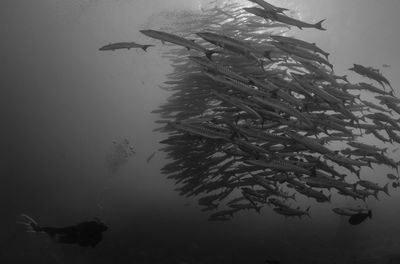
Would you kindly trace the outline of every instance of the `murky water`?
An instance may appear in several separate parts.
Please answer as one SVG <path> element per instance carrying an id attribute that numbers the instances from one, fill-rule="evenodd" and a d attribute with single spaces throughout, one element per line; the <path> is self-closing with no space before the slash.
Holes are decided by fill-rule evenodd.
<path id="1" fill-rule="evenodd" d="M 189 21 L 193 21 L 193 31 L 210 30 L 211 26 L 201 19 L 206 9 L 215 7 L 207 1 L 127 1 L 33 1 L 13 0 L 0 3 L 0 22 L 3 34 L 1 63 L 3 130 L 1 204 L 3 211 L 0 228 L 0 263 L 24 263 L 28 262 L 53 263 L 263 263 L 267 260 L 278 260 L 282 263 L 396 263 L 400 259 L 398 189 L 389 187 L 390 197 L 382 193 L 363 202 L 332 193 L 331 203 L 319 203 L 296 194 L 296 205 L 303 209 L 311 205 L 310 218 L 285 217 L 274 212 L 267 205 L 259 214 L 254 210 L 238 212 L 230 221 L 208 221 L 211 212 L 202 212 L 197 197 L 181 197 L 174 180 L 161 173 L 161 169 L 171 161 L 159 142 L 167 138 L 166 133 L 158 132 L 160 114 L 150 113 L 165 104 L 172 92 L 160 88 L 180 66 L 172 61 L 187 51 L 149 38 L 138 31 L 144 29 L 164 30 L 191 38 Z M 378 68 L 391 83 L 398 97 L 399 71 L 399 20 L 397 13 L 399 2 L 394 0 L 368 1 L 287 0 L 269 2 L 290 9 L 289 16 L 314 23 L 324 18 L 326 31 L 290 28 L 291 35 L 316 44 L 326 51 L 337 75 L 347 75 L 351 83 L 370 81 L 347 70 L 355 63 Z M 94 249 L 57 243 L 44 234 L 26 233 L 24 227 L 15 223 L 21 213 L 30 215 L 43 225 L 66 226 L 100 217 L 109 227 L 102 240 Z M 365 206 L 372 210 L 374 216 L 357 226 L 348 225 L 347 218 L 332 213 L 332 207 Z M 383 185 L 388 182 L 387 173 L 397 172 L 383 165 L 363 170 L 363 177 Z M 145 52 L 140 49 L 104 51 L 98 49 L 110 43 L 126 41 L 156 45 Z M 382 147 L 389 146 L 389 157 L 399 161 L 398 144 L 390 145 L 368 137 L 369 143 Z M 249 1 L 236 1 L 244 7 L 255 6 Z M 232 29 L 229 22 L 220 27 L 228 32 Z M 364 100 L 372 100 L 371 93 L 363 93 Z M 219 1 L 217 6 L 222 9 L 226 3 Z M 202 55 L 191 50 L 190 55 Z M 214 19 L 225 15 L 216 13 Z M 341 149 L 340 144 L 331 147 Z"/>

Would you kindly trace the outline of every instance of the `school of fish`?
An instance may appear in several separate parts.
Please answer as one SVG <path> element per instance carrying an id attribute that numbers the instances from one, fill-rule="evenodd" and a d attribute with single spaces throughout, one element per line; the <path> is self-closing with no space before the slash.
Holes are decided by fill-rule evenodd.
<path id="1" fill-rule="evenodd" d="M 198 202 L 207 211 L 211 211 L 209 220 L 222 221 L 229 220 L 235 214 L 243 210 L 254 210 L 258 212 L 265 206 L 286 217 L 310 216 L 310 207 L 302 208 L 296 205 L 296 198 L 303 195 L 319 203 L 330 203 L 333 196 L 346 196 L 363 201 L 371 196 L 377 199 L 381 192 L 389 196 L 389 184 L 380 185 L 363 177 L 364 171 L 379 165 L 387 166 L 394 171 L 386 177 L 376 175 L 377 181 L 388 179 L 398 184 L 399 178 L 397 173 L 399 162 L 388 155 L 390 144 L 400 143 L 399 126 L 400 101 L 390 83 L 376 68 L 355 64 L 349 69 L 366 81 L 351 84 L 346 76 L 337 76 L 329 59 L 329 54 L 315 44 L 289 36 L 287 28 L 296 27 L 306 30 L 326 30 L 322 24 L 324 20 L 314 23 L 305 22 L 286 15 L 288 9 L 274 6 L 262 0 L 249 0 L 250 7 L 244 7 L 235 2 L 204 10 L 199 14 L 180 18 L 179 33 L 150 29 L 140 31 L 148 37 L 177 45 L 178 49 L 168 49 L 164 56 L 170 60 L 174 71 L 167 76 L 167 80 L 162 88 L 172 93 L 166 103 L 153 112 L 159 114 L 161 127 L 156 130 L 168 134 L 167 138 L 161 141 L 169 162 L 161 171 L 177 183 L 181 195 L 199 197 Z M 334 208 L 334 212 L 343 215 L 358 213 L 344 208 Z M 370 142 L 388 145 L 387 149 L 378 147 Z M 364 213 L 362 220 L 368 215 Z"/>

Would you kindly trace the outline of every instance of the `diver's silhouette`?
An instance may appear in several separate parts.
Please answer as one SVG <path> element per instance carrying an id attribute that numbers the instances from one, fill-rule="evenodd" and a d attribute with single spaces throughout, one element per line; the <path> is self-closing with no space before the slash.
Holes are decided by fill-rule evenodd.
<path id="1" fill-rule="evenodd" d="M 108 227 L 98 219 L 96 217 L 95 221 L 90 221 L 79 223 L 80 224 L 64 227 L 49 227 L 41 226 L 32 218 L 22 213 L 20 223 L 28 227 L 28 232 L 44 232 L 48 234 L 51 238 L 55 238 L 59 243 L 77 244 L 84 247 L 89 247 L 87 246 L 95 247 L 102 239 L 102 233 L 108 229 Z"/>

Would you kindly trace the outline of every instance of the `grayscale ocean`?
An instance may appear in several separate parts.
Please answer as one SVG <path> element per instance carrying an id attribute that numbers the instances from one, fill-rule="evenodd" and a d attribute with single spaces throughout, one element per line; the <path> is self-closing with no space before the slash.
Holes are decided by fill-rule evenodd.
<path id="1" fill-rule="evenodd" d="M 0 5 L 1 52 L 0 75 L 1 158 L 0 175 L 0 263 L 83 264 L 89 263 L 154 264 L 389 264 L 400 263 L 400 149 L 400 24 L 398 0 L 126 0 L 1 0 Z"/>

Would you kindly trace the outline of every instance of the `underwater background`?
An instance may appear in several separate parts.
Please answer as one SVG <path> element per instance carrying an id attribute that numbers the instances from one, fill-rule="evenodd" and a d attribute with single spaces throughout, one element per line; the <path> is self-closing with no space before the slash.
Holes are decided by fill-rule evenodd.
<path id="1" fill-rule="evenodd" d="M 265 259 L 275 259 L 283 263 L 400 263 L 400 198 L 398 190 L 390 187 L 390 197 L 380 193 L 379 200 L 368 198 L 367 203 L 374 217 L 357 226 L 348 225 L 347 219 L 331 212 L 333 207 L 365 204 L 351 198 L 333 197 L 331 204 L 312 203 L 311 218 L 286 218 L 266 208 L 259 214 L 253 211 L 241 212 L 229 221 L 215 222 L 208 220 L 209 212 L 202 212 L 196 198 L 179 196 L 174 181 L 159 172 L 167 161 L 159 143 L 167 135 L 153 130 L 159 127 L 157 114 L 151 113 L 166 101 L 171 92 L 159 88 L 173 69 L 169 60 L 163 56 L 171 47 L 144 36 L 139 30 L 173 26 L 176 16 L 190 16 L 212 6 L 209 1 L 159 0 L 93 0 L 81 1 L 41 0 L 35 1 L 5 0 L 0 2 L 1 52 L 1 66 L 2 159 L 1 174 L 0 263 L 266 263 Z M 273 5 L 289 8 L 305 21 L 325 20 L 326 31 L 291 28 L 290 33 L 310 42 L 314 42 L 331 54 L 329 58 L 337 75 L 348 74 L 353 82 L 361 80 L 347 71 L 355 62 L 379 68 L 398 94 L 400 53 L 399 0 L 374 0 L 310 0 L 270 1 Z M 44 225 L 64 226 L 99 217 L 109 226 L 101 243 L 92 249 L 56 243 L 44 234 L 27 233 L 16 221 L 21 213 L 28 214 Z M 156 45 L 145 52 L 139 49 L 108 52 L 98 51 L 101 46 L 121 40 Z M 379 165 L 367 173 L 381 186 L 389 181 L 385 176 L 391 170 Z M 307 199 L 297 202 L 303 208 L 311 204 Z M 392 159 L 399 160 L 399 152 L 390 152 Z M 243 7 L 254 5 L 242 0 Z M 146 161 L 154 151 L 154 158 Z"/>

